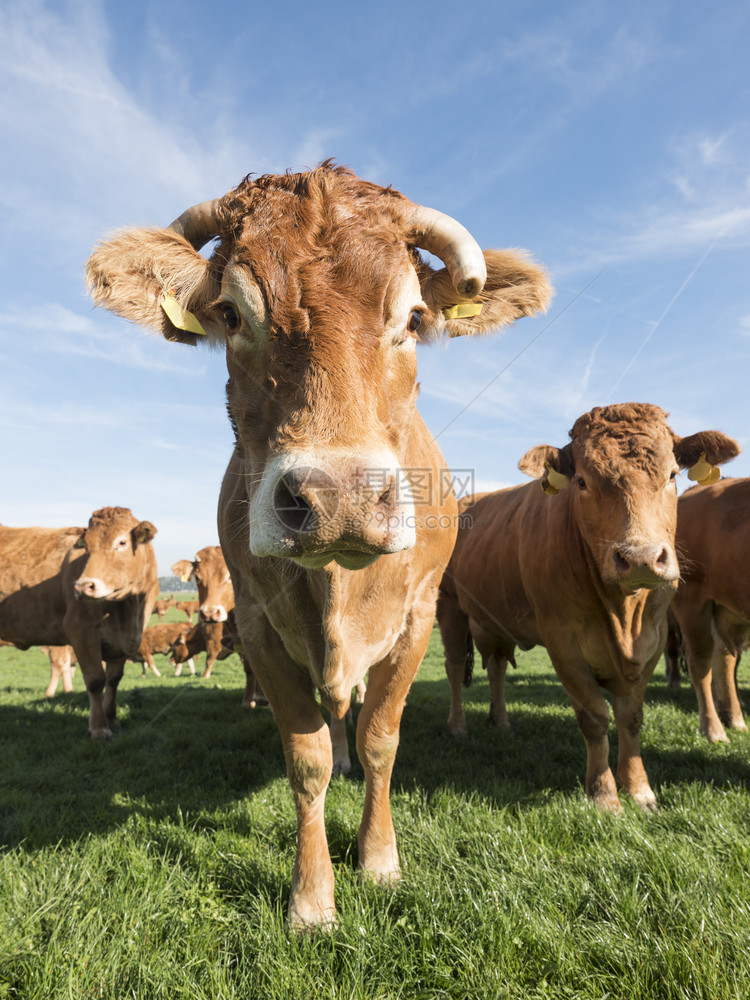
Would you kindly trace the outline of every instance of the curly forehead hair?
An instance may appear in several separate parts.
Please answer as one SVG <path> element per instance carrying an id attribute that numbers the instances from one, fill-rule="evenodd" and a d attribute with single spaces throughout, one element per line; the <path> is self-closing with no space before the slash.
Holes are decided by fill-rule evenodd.
<path id="1" fill-rule="evenodd" d="M 130 508 L 112 507 L 105 507 L 93 512 L 90 518 L 88 527 L 93 528 L 98 525 L 106 527 L 121 519 L 128 517 L 132 519 L 132 514 Z"/>
<path id="2" fill-rule="evenodd" d="M 622 461 L 634 462 L 641 468 L 651 473 L 657 472 L 663 464 L 664 446 L 673 443 L 674 435 L 666 422 L 668 415 L 662 408 L 653 404 L 639 403 L 622 404 L 597 407 L 577 419 L 569 434 L 573 442 L 578 442 L 585 450 L 586 457 L 598 472 L 615 472 Z"/>

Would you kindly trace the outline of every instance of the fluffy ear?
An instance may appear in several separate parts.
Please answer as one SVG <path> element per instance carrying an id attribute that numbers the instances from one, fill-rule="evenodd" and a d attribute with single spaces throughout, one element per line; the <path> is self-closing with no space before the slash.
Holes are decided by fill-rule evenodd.
<path id="1" fill-rule="evenodd" d="M 562 450 L 549 445 L 540 445 L 532 448 L 522 457 L 518 463 L 519 470 L 534 478 L 539 478 L 547 472 L 548 466 L 564 476 L 572 476 L 574 472 L 574 467 L 570 445 L 566 445 Z"/>
<path id="2" fill-rule="evenodd" d="M 569 485 L 569 481 L 574 473 L 574 465 L 571 444 L 561 449 L 547 445 L 536 446 L 528 451 L 521 459 L 518 464 L 518 468 L 526 474 L 540 480 L 543 491 L 553 496 Z"/>
<path id="3" fill-rule="evenodd" d="M 184 560 L 178 560 L 171 568 L 172 572 L 183 582 L 188 582 L 193 574 L 194 566 L 191 561 L 183 559 Z"/>
<path id="4" fill-rule="evenodd" d="M 152 540 L 157 532 L 156 528 L 150 521 L 140 521 L 132 530 L 131 534 L 135 544 L 144 544 Z"/>
<path id="5" fill-rule="evenodd" d="M 114 312 L 132 322 L 161 333 L 166 339 L 195 345 L 200 336 L 191 326 L 191 320 L 178 317 L 198 313 L 219 295 L 219 287 L 212 275 L 210 262 L 194 249 L 189 242 L 172 230 L 153 228 L 133 228 L 120 231 L 97 246 L 87 261 L 85 270 L 88 289 L 95 304 Z M 166 296 L 175 300 L 177 309 L 168 315 L 161 305 Z"/>
<path id="6" fill-rule="evenodd" d="M 474 300 L 458 294 L 446 269 L 434 270 L 424 262 L 419 269 L 423 299 L 429 308 L 429 314 L 425 316 L 420 334 L 426 340 L 445 334 L 452 337 L 489 332 L 510 324 L 517 318 L 545 311 L 553 294 L 545 270 L 535 263 L 524 250 L 485 250 L 484 255 L 487 271 L 487 278 L 484 288 Z"/>
<path id="7" fill-rule="evenodd" d="M 682 438 L 675 436 L 674 453 L 677 461 L 681 468 L 689 467 L 698 462 L 702 454 L 710 465 L 718 465 L 726 463 L 739 455 L 741 450 L 737 442 L 721 432 L 717 431 L 704 431 Z"/>

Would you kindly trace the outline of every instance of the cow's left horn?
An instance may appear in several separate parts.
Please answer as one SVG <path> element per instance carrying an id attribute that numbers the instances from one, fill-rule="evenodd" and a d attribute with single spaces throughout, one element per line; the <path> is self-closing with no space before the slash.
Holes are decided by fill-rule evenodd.
<path id="1" fill-rule="evenodd" d="M 417 205 L 409 220 L 412 232 L 415 236 L 418 245 L 441 259 L 447 267 L 456 290 L 462 295 L 473 299 L 483 288 L 487 277 L 486 266 L 483 253 L 476 241 L 467 229 L 455 219 L 434 209 Z"/>
<path id="2" fill-rule="evenodd" d="M 218 234 L 218 228 L 217 214 L 221 199 L 215 199 L 191 206 L 167 227 L 176 232 L 190 242 L 196 250 L 200 250 L 208 241 Z"/>

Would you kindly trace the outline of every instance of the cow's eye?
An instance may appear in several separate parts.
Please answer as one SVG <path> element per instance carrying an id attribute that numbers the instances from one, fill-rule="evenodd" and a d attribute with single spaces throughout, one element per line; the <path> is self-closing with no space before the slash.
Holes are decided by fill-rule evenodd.
<path id="1" fill-rule="evenodd" d="M 581 491 L 585 491 L 587 487 L 586 482 L 584 478 L 580 476 L 576 478 L 576 484 Z"/>
<path id="2" fill-rule="evenodd" d="M 419 330 L 422 322 L 422 312 L 416 309 L 411 311 L 407 325 L 407 328 L 410 332 L 415 333 Z"/>
<path id="3" fill-rule="evenodd" d="M 229 303 L 224 303 L 221 308 L 222 314 L 228 330 L 232 331 L 236 330 L 240 327 L 241 321 L 236 309 Z"/>

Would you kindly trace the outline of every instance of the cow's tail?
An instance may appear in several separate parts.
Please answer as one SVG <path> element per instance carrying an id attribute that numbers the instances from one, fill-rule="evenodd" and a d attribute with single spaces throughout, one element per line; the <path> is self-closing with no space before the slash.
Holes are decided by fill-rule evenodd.
<path id="1" fill-rule="evenodd" d="M 474 669 L 474 661 L 475 655 L 473 638 L 470 627 L 467 622 L 466 635 L 466 649 L 464 671 L 463 686 L 466 688 L 470 687 L 472 682 Z"/>

